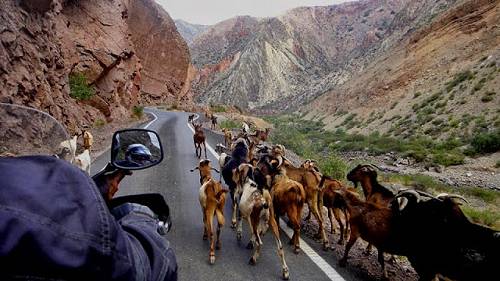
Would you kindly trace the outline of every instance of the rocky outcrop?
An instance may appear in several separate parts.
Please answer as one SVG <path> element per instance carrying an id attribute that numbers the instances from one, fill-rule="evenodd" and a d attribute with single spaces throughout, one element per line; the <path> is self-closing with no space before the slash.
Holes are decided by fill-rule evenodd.
<path id="1" fill-rule="evenodd" d="M 66 124 L 70 132 L 78 132 L 83 125 L 91 125 L 100 120 L 110 122 L 123 119 L 130 116 L 131 109 L 138 104 L 169 102 L 176 98 L 180 93 L 186 78 L 189 64 L 189 54 L 186 43 L 182 40 L 169 16 L 152 0 L 122 1 L 74 0 L 34 1 L 30 0 L 16 1 L 3 1 L 0 10 L 0 101 L 28 105 L 44 110 Z M 75 74 L 84 75 L 89 86 L 96 92 L 89 100 L 79 100 L 70 96 L 69 76 Z"/>
<path id="2" fill-rule="evenodd" d="M 438 13 L 447 8 L 453 1 L 421 1 L 399 0 L 384 1 L 380 0 L 365 0 L 324 7 L 310 7 L 296 8 L 277 18 L 267 18 L 258 20 L 253 18 L 235 18 L 215 25 L 196 37 L 191 45 L 192 61 L 200 70 L 200 74 L 195 81 L 193 89 L 199 101 L 229 103 L 257 111 L 273 112 L 290 110 L 302 106 L 321 94 L 344 83 L 355 73 L 363 68 L 376 56 L 412 32 L 408 27 L 434 16 L 429 10 Z M 406 20 L 401 19 L 405 9 L 413 12 Z M 422 16 L 417 13 L 425 11 Z"/>
<path id="3" fill-rule="evenodd" d="M 172 103 L 177 100 L 186 80 L 190 59 L 189 51 L 186 43 L 177 31 L 174 21 L 169 16 L 154 0 L 135 0 L 130 2 L 128 9 L 128 17 L 127 22 L 132 41 L 136 49 L 137 55 L 141 60 L 143 67 L 142 73 L 144 98 L 150 103 Z"/>

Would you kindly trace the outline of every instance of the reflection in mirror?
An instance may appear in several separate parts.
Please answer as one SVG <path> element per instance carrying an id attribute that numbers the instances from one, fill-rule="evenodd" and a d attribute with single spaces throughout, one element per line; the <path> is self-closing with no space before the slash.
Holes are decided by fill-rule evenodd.
<path id="1" fill-rule="evenodd" d="M 112 149 L 112 162 L 116 167 L 124 169 L 143 169 L 157 164 L 162 161 L 163 154 L 159 138 L 156 133 L 146 130 L 126 130 L 115 133 Z"/>

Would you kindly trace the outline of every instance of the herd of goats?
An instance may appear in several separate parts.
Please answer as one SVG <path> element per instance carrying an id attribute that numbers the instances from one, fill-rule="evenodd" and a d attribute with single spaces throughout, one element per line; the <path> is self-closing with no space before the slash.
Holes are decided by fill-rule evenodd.
<path id="1" fill-rule="evenodd" d="M 373 165 L 358 165 L 347 174 L 347 180 L 353 183 L 355 187 L 348 187 L 339 180 L 322 174 L 315 161 L 307 160 L 297 168 L 286 157 L 286 149 L 281 145 L 270 146 L 265 143 L 270 130 L 261 130 L 251 133 L 248 125 L 244 123 L 242 129 L 237 131 L 224 130 L 225 145 L 218 145 L 220 171 L 212 167 L 206 155 L 194 170 L 199 170 L 200 182 L 199 198 L 203 214 L 204 229 L 203 238 L 210 240 L 209 261 L 212 265 L 215 261 L 215 249 L 221 248 L 220 233 L 225 221 L 223 213 L 227 192 L 230 196 L 232 206 L 231 227 L 236 229 L 236 237 L 239 242 L 242 238 L 242 220 L 248 221 L 251 238 L 246 248 L 253 250 L 249 263 L 255 265 L 259 256 L 262 243 L 261 237 L 270 226 L 277 245 L 283 279 L 289 279 L 289 272 L 280 238 L 279 218 L 286 216 L 288 224 L 294 231 L 289 243 L 297 255 L 300 251 L 300 239 L 301 217 L 304 204 L 308 205 L 309 213 L 307 220 L 313 215 L 319 226 L 317 237 L 321 240 L 324 249 L 328 249 L 329 241 L 326 235 L 322 208 L 326 207 L 333 234 L 334 217 L 338 223 L 340 230 L 339 246 L 346 242 L 344 254 L 339 261 L 340 266 L 346 266 L 350 249 L 359 237 L 368 242 L 367 254 L 374 245 L 377 249 L 383 278 L 388 278 L 383 254 L 406 256 L 422 280 L 486 280 L 497 279 L 496 266 L 500 266 L 500 232 L 469 221 L 460 208 L 461 202 L 468 202 L 462 196 L 445 194 L 433 195 L 416 189 L 400 189 L 396 193 L 377 182 L 377 167 Z M 201 159 L 202 151 L 201 146 L 205 144 L 205 134 L 201 123 L 196 123 L 191 115 L 188 120 L 195 128 L 194 141 L 197 157 Z M 364 199 L 355 191 L 359 183 L 362 187 Z M 212 177 L 211 170 L 220 173 L 219 181 Z M 214 232 L 214 216 L 217 220 L 217 226 Z M 222 187 L 221 176 L 228 188 Z"/>

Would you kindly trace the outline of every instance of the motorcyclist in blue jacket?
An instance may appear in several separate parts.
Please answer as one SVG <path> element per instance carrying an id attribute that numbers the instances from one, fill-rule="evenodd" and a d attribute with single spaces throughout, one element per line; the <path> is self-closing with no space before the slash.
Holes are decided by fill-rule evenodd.
<path id="1" fill-rule="evenodd" d="M 0 159 L 0 280 L 177 280 L 177 265 L 174 253 L 167 240 L 158 233 L 158 222 L 153 213 L 148 207 L 128 203 L 115 208 L 110 212 L 103 198 L 103 193 L 87 175 L 67 162 L 47 156 L 13 157 Z"/>

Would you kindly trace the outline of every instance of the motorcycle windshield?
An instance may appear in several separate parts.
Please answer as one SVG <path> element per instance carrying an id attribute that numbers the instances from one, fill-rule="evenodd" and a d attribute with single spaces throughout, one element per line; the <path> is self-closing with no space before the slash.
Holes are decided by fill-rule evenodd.
<path id="1" fill-rule="evenodd" d="M 58 155 L 65 160 L 72 161 L 71 157 L 73 148 L 69 136 L 63 126 L 54 118 L 48 114 L 39 110 L 19 105 L 0 103 L 0 156 L 16 156 L 39 155 Z M 76 148 L 76 142 L 74 147 Z"/>

